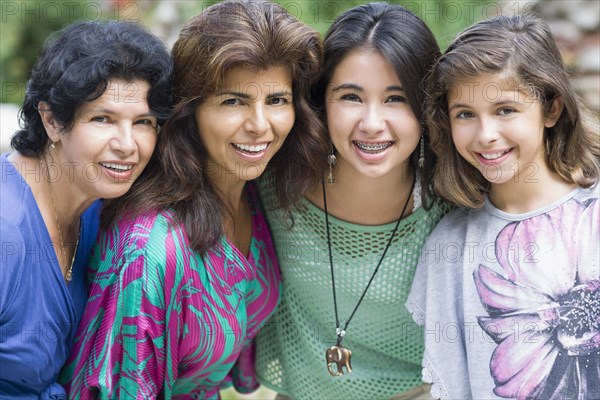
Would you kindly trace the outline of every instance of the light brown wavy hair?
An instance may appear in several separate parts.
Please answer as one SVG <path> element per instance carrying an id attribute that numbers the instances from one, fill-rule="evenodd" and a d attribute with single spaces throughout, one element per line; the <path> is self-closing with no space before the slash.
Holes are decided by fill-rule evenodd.
<path id="1" fill-rule="evenodd" d="M 327 137 L 323 124 L 309 104 L 311 86 L 318 76 L 322 59 L 322 44 L 319 34 L 276 4 L 258 0 L 227 0 L 212 6 L 186 23 L 172 50 L 175 65 L 173 114 L 160 133 L 156 149 L 147 167 L 125 196 L 108 204 L 103 214 L 102 227 L 106 228 L 123 212 L 134 214 L 152 210 L 173 209 L 178 222 L 184 225 L 193 249 L 202 254 L 215 244 L 224 231 L 223 227 L 230 213 L 210 183 L 206 165 L 207 155 L 195 123 L 194 113 L 198 106 L 221 88 L 226 72 L 237 67 L 250 68 L 259 71 L 278 66 L 288 68 L 291 73 L 295 122 L 283 145 L 269 163 L 265 171 L 274 175 L 277 195 L 282 206 L 288 209 L 299 199 L 307 188 L 314 184 L 322 177 L 327 166 Z"/>
<path id="2" fill-rule="evenodd" d="M 486 74 L 501 74 L 504 78 L 517 82 L 518 88 L 524 88 L 540 102 L 545 116 L 549 113 L 554 101 L 562 97 L 565 106 L 555 125 L 551 128 L 545 128 L 544 136 L 547 161 L 550 169 L 558 174 L 565 180 L 585 188 L 593 186 L 598 180 L 600 173 L 600 142 L 598 138 L 598 122 L 584 106 L 573 90 L 556 42 L 547 24 L 535 15 L 512 16 L 501 16 L 477 23 L 460 33 L 435 65 L 428 78 L 427 120 L 430 131 L 432 148 L 438 158 L 434 178 L 434 188 L 437 193 L 454 204 L 475 208 L 480 207 L 484 201 L 484 193 L 489 192 L 490 184 L 477 169 L 461 157 L 453 144 L 448 111 L 448 91 L 455 85 Z"/>

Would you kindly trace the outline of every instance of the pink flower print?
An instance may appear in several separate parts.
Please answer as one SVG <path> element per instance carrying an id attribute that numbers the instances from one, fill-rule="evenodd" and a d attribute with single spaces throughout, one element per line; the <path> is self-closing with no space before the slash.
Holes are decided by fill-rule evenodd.
<path id="1" fill-rule="evenodd" d="M 533 399 L 600 399 L 600 272 L 598 243 L 600 243 L 600 203 L 595 199 L 585 204 L 573 199 L 547 213 L 507 225 L 496 237 L 496 257 L 502 272 L 498 272 L 481 264 L 474 272 L 474 280 L 480 299 L 489 315 L 478 317 L 479 326 L 498 344 L 490 359 L 490 372 L 495 382 L 494 393 L 502 398 Z"/>

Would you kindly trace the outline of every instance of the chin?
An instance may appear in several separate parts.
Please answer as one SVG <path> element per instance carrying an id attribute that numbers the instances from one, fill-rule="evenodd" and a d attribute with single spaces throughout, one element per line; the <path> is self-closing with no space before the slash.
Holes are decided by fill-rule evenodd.
<path id="1" fill-rule="evenodd" d="M 111 199 L 120 197 L 124 195 L 128 192 L 132 185 L 128 184 L 129 185 L 120 185 L 116 187 L 111 187 L 113 188 L 107 187 L 102 188 L 97 192 L 101 194 L 100 195 L 99 197 L 105 199 Z"/>

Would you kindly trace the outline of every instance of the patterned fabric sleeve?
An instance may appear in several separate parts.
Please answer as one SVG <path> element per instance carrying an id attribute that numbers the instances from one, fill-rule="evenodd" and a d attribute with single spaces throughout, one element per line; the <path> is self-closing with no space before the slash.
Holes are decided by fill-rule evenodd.
<path id="1" fill-rule="evenodd" d="M 255 363 L 255 342 L 253 339 L 241 352 L 229 375 L 237 392 L 242 393 L 250 393 L 258 389 L 260 385 L 256 376 Z"/>
<path id="2" fill-rule="evenodd" d="M 156 218 L 148 218 L 122 223 L 108 232 L 103 233 L 91 259 L 97 271 L 86 310 L 79 329 L 72 355 L 63 374 L 64 381 L 68 381 L 67 388 L 71 399 L 104 398 L 155 398 L 160 394 L 170 398 L 172 388 L 177 378 L 178 352 L 178 339 L 182 331 L 181 310 L 181 272 L 177 272 L 177 265 L 189 265 L 186 254 L 182 249 L 182 230 L 170 229 L 163 215 Z"/>

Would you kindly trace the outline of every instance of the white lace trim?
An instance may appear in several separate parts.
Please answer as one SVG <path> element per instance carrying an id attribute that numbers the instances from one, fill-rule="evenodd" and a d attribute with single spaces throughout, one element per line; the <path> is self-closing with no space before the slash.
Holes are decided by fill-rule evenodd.
<path id="1" fill-rule="evenodd" d="M 425 314 L 423 310 L 413 301 L 409 298 L 405 304 L 406 309 L 408 310 L 412 317 L 415 323 L 421 326 L 425 324 Z"/>
<path id="2" fill-rule="evenodd" d="M 449 396 L 447 392 L 442 385 L 439 378 L 435 372 L 435 371 L 426 354 L 423 360 L 422 381 L 432 384 L 430 392 L 431 397 L 435 399 L 449 400 Z"/>

